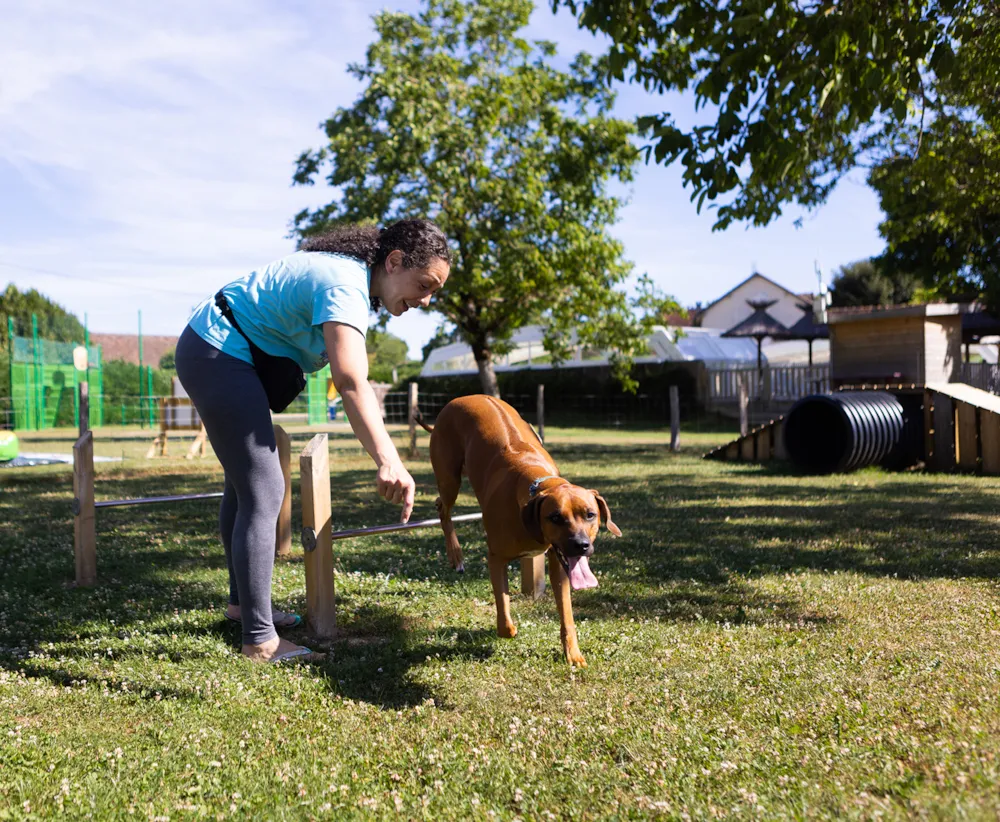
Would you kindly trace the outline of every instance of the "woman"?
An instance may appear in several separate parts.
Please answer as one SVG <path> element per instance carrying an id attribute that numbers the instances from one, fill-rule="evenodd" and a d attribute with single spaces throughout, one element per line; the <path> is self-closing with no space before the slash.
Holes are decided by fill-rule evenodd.
<path id="1" fill-rule="evenodd" d="M 285 490 L 273 433 L 270 410 L 288 402 L 274 396 L 304 371 L 318 371 L 328 363 L 353 431 L 377 466 L 376 489 L 384 499 L 403 505 L 402 521 L 408 521 L 414 503 L 414 483 L 387 433 L 369 380 L 365 341 L 369 311 L 383 305 L 394 317 L 427 304 L 451 272 L 446 236 L 430 220 L 402 220 L 382 230 L 366 226 L 345 226 L 303 242 L 301 250 L 231 283 L 196 308 L 176 347 L 176 372 L 204 422 L 211 443 L 225 471 L 225 488 L 220 513 L 220 528 L 230 574 L 230 602 L 226 616 L 242 623 L 242 653 L 255 661 L 277 661 L 310 654 L 309 650 L 278 637 L 275 627 L 294 627 L 300 618 L 272 610 L 270 597 L 276 523 Z"/>

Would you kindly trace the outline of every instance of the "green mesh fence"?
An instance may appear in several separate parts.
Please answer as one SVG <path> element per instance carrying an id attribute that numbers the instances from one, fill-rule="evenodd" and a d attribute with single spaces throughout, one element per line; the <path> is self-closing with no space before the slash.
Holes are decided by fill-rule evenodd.
<path id="1" fill-rule="evenodd" d="M 90 346 L 88 350 L 88 371 L 76 371 L 73 362 L 73 351 L 79 344 L 40 339 L 35 346 L 33 339 L 14 336 L 12 340 L 11 383 L 11 395 L 14 417 L 14 427 L 18 429 L 37 430 L 61 426 L 75 426 L 79 424 L 79 381 L 89 379 L 90 410 L 89 421 L 92 427 L 103 425 L 103 372 L 99 346 Z"/>
<path id="2" fill-rule="evenodd" d="M 328 409 L 327 392 L 328 386 L 327 369 L 321 369 L 320 371 L 307 375 L 307 420 L 310 425 L 326 423 L 328 416 Z"/>

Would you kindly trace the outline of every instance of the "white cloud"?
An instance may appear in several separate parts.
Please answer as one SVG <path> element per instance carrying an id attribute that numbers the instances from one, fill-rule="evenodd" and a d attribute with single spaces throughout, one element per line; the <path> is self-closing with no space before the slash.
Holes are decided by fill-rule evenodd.
<path id="1" fill-rule="evenodd" d="M 0 278 L 44 291 L 100 331 L 131 331 L 140 308 L 147 333 L 179 333 L 192 304 L 221 284 L 291 250 L 287 223 L 298 210 L 331 200 L 329 188 L 290 187 L 294 160 L 303 149 L 321 145 L 320 123 L 339 106 L 350 106 L 360 89 L 346 71 L 347 63 L 361 60 L 373 35 L 370 4 L 357 1 L 173 0 L 169 3 L 36 0 L 7 7 L 0 33 L 0 182 Z M 868 189 L 842 186 L 829 205 L 797 232 L 787 218 L 764 230 L 711 232 L 711 214 L 696 216 L 676 170 L 643 165 L 617 231 L 638 271 L 648 271 L 662 288 L 689 303 L 714 299 L 748 274 L 752 264 L 795 290 L 813 286 L 812 260 L 817 257 L 826 268 L 879 250 L 874 228 L 878 213 Z M 600 45 L 564 12 L 554 18 L 542 4 L 534 15 L 528 36 L 558 40 L 563 58 Z M 406 338 L 415 354 L 433 331 L 434 319 L 423 315 L 390 322 L 389 330 Z M 658 111 L 678 98 L 653 98 L 630 86 L 620 91 L 620 112 Z M 414 11 L 418 0 L 394 4 Z"/>

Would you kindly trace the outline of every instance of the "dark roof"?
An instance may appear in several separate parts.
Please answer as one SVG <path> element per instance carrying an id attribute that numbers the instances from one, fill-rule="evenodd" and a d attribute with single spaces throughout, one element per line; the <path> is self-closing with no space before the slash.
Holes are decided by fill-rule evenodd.
<path id="1" fill-rule="evenodd" d="M 90 341 L 92 345 L 100 345 L 102 349 L 102 360 L 106 362 L 114 360 L 122 360 L 134 364 L 139 364 L 138 336 L 126 334 L 111 334 L 90 332 Z M 162 356 L 175 348 L 178 340 L 178 336 L 154 335 L 143 335 L 143 364 L 157 367 Z"/>
<path id="2" fill-rule="evenodd" d="M 1000 320 L 992 315 L 981 311 L 962 314 L 962 333 L 963 343 L 976 343 L 983 337 L 1000 335 Z"/>
<path id="3" fill-rule="evenodd" d="M 755 310 L 751 315 L 733 327 L 722 333 L 721 337 L 746 337 L 761 338 L 766 337 L 783 338 L 788 334 L 789 329 L 769 314 L 766 309 L 777 302 L 776 300 L 760 302 L 747 300 L 747 301 Z"/>
<path id="4" fill-rule="evenodd" d="M 791 326 L 786 334 L 785 339 L 793 339 L 808 340 L 829 338 L 829 330 L 827 325 L 816 323 L 813 311 L 811 306 L 800 304 L 799 306 L 804 312 L 803 317 Z"/>

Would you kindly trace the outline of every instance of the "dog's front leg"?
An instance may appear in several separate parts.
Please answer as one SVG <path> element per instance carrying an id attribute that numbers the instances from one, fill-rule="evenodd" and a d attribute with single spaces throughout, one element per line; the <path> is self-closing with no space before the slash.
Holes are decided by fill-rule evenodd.
<path id="1" fill-rule="evenodd" d="M 490 553 L 487 558 L 491 581 L 495 597 L 497 613 L 497 630 L 498 636 L 506 638 L 516 637 L 517 629 L 513 622 L 511 617 L 507 565 L 506 561 L 497 557 Z"/>
<path id="2" fill-rule="evenodd" d="M 560 632 L 563 651 L 568 663 L 577 667 L 586 667 L 586 661 L 579 648 L 576 629 L 573 617 L 571 601 L 571 589 L 568 578 L 554 548 L 548 551 L 550 583 L 554 594 L 561 625 Z"/>

